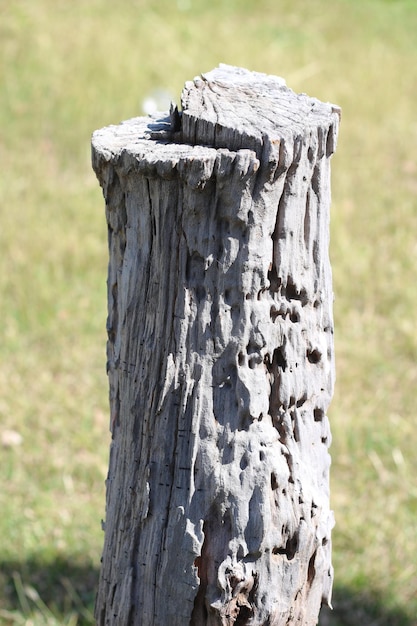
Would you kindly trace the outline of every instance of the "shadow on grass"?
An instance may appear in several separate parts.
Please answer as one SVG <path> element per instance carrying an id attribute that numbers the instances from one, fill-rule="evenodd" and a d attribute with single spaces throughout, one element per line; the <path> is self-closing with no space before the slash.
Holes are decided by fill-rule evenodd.
<path id="1" fill-rule="evenodd" d="M 78 626 L 91 626 L 94 622 L 93 613 L 99 573 L 97 568 L 83 562 L 60 557 L 53 560 L 31 559 L 23 563 L 17 562 L 0 562 L 0 623 L 23 623 L 12 617 L 17 615 L 28 618 L 34 613 L 39 614 L 45 618 L 45 623 L 74 624 Z"/>
<path id="2" fill-rule="evenodd" d="M 417 626 L 417 618 L 413 617 L 402 609 L 389 609 L 381 596 L 371 591 L 369 593 L 354 591 L 348 588 L 342 587 L 335 585 L 332 598 L 333 611 L 325 607 L 321 610 L 319 626 Z"/>
<path id="3" fill-rule="evenodd" d="M 90 565 L 62 558 L 58 558 L 52 561 L 30 560 L 24 563 L 12 562 L 0 562 L 0 608 L 3 613 L 18 614 L 27 618 L 35 611 L 47 616 L 53 616 L 60 624 L 70 623 L 79 626 L 90 626 L 94 624 L 93 612 L 98 579 L 98 570 Z M 383 599 L 371 593 L 368 595 L 337 586 L 334 590 L 333 599 L 334 610 L 322 609 L 319 626 L 417 626 L 417 620 L 401 610 L 391 610 L 384 607 Z"/>

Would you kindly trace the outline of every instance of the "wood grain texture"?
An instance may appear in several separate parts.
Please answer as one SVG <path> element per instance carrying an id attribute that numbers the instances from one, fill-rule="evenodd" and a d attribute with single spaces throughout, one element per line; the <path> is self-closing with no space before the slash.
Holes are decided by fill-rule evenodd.
<path id="1" fill-rule="evenodd" d="M 333 516 L 329 506 L 330 431 L 326 413 L 333 391 L 334 373 L 331 269 L 329 259 L 330 158 L 335 149 L 340 113 L 337 107 L 294 93 L 278 78 L 222 66 L 185 84 L 181 110 L 160 119 L 136 118 L 93 134 L 93 166 L 104 192 L 109 233 L 108 318 L 108 359 L 112 439 L 108 477 L 104 551 L 95 615 L 99 625 L 203 626 L 316 624 L 321 604 L 330 602 L 332 582 L 331 535 Z"/>

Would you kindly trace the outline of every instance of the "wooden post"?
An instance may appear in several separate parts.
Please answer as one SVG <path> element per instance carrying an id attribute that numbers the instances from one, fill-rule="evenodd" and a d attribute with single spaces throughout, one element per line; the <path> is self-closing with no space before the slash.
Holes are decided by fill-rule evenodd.
<path id="1" fill-rule="evenodd" d="M 330 434 L 326 411 L 332 395 L 334 374 L 331 270 L 328 257 L 330 186 L 330 158 L 335 149 L 340 113 L 339 108 L 291 91 L 280 78 L 223 65 L 185 85 L 181 110 L 160 119 L 138 118 L 93 133 L 93 166 L 105 194 L 110 256 L 108 280 L 108 368 L 110 388 L 112 442 L 108 477 L 104 548 L 96 611 L 98 625 L 173 626 L 316 625 L 321 603 L 330 603 L 332 582 L 331 549 L 332 513 L 329 508 Z"/>

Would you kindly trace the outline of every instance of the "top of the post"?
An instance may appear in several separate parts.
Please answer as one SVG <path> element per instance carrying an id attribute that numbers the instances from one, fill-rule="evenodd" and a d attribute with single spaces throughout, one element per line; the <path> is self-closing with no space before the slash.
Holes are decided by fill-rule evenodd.
<path id="1" fill-rule="evenodd" d="M 223 147 L 233 150 L 248 148 L 254 150 L 259 158 L 267 145 L 292 136 L 300 136 L 311 129 L 322 128 L 325 136 L 330 132 L 331 137 L 326 150 L 328 156 L 334 152 L 340 117 L 340 108 L 335 105 L 322 102 L 305 94 L 297 94 L 286 86 L 285 80 L 279 77 L 251 71 L 242 68 L 221 64 L 218 68 L 203 74 L 186 83 L 182 93 L 181 139 L 186 143 Z"/>
<path id="2" fill-rule="evenodd" d="M 322 102 L 305 94 L 297 94 L 287 87 L 283 78 L 222 64 L 217 68 L 185 83 L 181 98 L 182 111 L 172 106 L 171 111 L 151 117 L 139 117 L 98 130 L 93 134 L 92 145 L 93 167 L 97 173 L 105 162 L 135 164 L 144 174 L 171 177 L 178 171 L 186 171 L 194 163 L 191 169 L 197 171 L 197 160 L 204 164 L 204 177 L 211 175 L 207 163 L 216 161 L 218 150 L 250 153 L 250 169 L 261 167 L 271 175 L 287 167 L 287 155 L 304 140 L 317 144 L 317 157 L 330 156 L 335 151 L 340 117 L 340 107 Z"/>

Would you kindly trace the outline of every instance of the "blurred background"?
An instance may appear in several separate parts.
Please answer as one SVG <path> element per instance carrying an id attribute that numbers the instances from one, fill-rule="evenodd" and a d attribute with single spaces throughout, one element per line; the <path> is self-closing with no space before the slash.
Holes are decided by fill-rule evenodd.
<path id="1" fill-rule="evenodd" d="M 417 250 L 417 4 L 412 0 L 118 0 L 0 0 L 0 540 L 0 625 L 93 625 L 93 606 L 103 538 L 104 488 L 110 439 L 105 347 L 107 235 L 102 194 L 90 165 L 90 135 L 95 129 L 151 111 L 155 100 L 178 99 L 184 82 L 222 62 L 283 76 L 292 89 L 341 105 L 343 113 L 338 148 L 332 162 L 331 254 L 335 296 L 337 386 L 330 412 L 332 432 L 332 502 L 337 524 L 333 533 L 335 577 L 334 612 L 323 612 L 321 623 L 327 626 L 368 625 L 413 626 L 417 625 L 417 424 L 415 413 L 417 381 L 416 284 Z"/>

